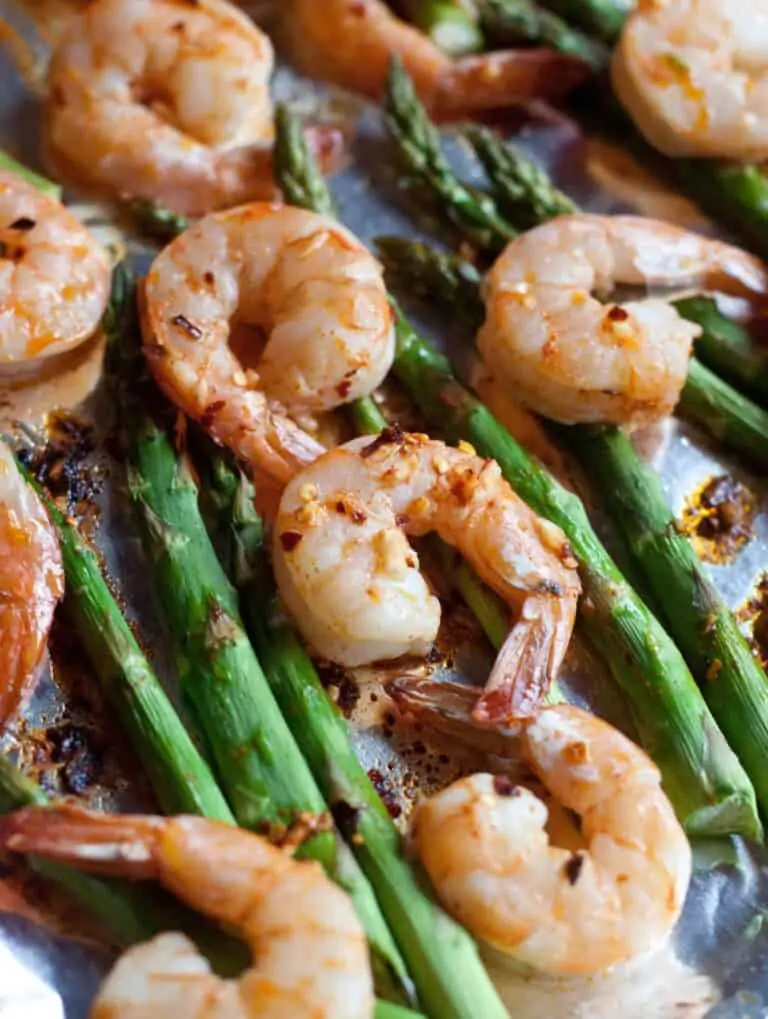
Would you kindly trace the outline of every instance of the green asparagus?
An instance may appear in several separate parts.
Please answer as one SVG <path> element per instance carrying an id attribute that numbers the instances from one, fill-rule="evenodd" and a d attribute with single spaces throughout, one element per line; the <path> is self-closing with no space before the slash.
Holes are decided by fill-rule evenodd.
<path id="1" fill-rule="evenodd" d="M 498 250 L 517 235 L 517 231 L 501 216 L 492 197 L 469 188 L 459 181 L 441 149 L 439 134 L 416 97 L 411 81 L 398 58 L 393 58 L 388 77 L 384 114 L 388 130 L 397 141 L 397 148 L 405 166 L 410 168 L 409 178 L 418 182 L 420 189 L 439 196 L 442 207 L 453 222 L 472 243 L 483 249 Z"/>
<path id="2" fill-rule="evenodd" d="M 542 0 L 544 6 L 551 9 L 563 19 L 576 24 L 610 47 L 618 38 L 632 4 L 626 0 Z"/>
<path id="3" fill-rule="evenodd" d="M 484 46 L 484 40 L 476 19 L 457 2 L 450 0 L 399 0 L 397 6 L 408 19 L 430 37 L 437 46 L 450 55 L 456 57 L 481 51 Z"/>
<path id="4" fill-rule="evenodd" d="M 496 47 L 504 47 L 526 42 L 547 46 L 558 51 L 581 59 L 595 71 L 601 71 L 608 66 L 610 53 L 607 47 L 571 26 L 557 15 L 540 7 L 532 0 L 475 0 L 481 27 L 489 43 Z"/>
<path id="5" fill-rule="evenodd" d="M 19 468 L 41 497 L 58 533 L 66 579 L 65 611 L 87 654 L 105 694 L 131 737 L 136 752 L 149 776 L 161 806 L 167 813 L 196 813 L 232 823 L 233 816 L 207 764 L 190 738 L 111 593 L 100 567 L 98 557 L 23 465 Z M 113 290 L 107 321 L 116 313 L 124 294 L 120 282 Z"/>
<path id="6" fill-rule="evenodd" d="M 247 636 L 239 612 L 237 594 L 224 573 L 207 534 L 198 506 L 198 491 L 185 458 L 178 456 L 154 388 L 148 381 L 139 348 L 135 301 L 126 300 L 121 318 L 113 321 L 107 335 L 111 366 L 118 380 L 123 436 L 127 454 L 129 492 L 143 526 L 143 536 L 158 601 L 175 642 L 182 692 L 206 740 L 237 822 L 244 827 L 278 834 L 296 824 L 308 834 L 297 852 L 318 859 L 351 896 L 368 935 L 378 988 L 386 997 L 407 995 L 407 975 L 370 887 L 344 843 L 326 823 L 326 805 L 278 707 Z"/>
<path id="7" fill-rule="evenodd" d="M 698 676 L 710 709 L 753 783 L 762 813 L 768 817 L 768 770 L 764 767 L 768 754 L 768 678 L 753 656 L 730 611 L 723 602 L 685 535 L 680 534 L 656 474 L 638 457 L 629 438 L 617 428 L 585 427 L 562 429 L 599 489 L 611 514 L 620 525 L 635 558 L 642 567 L 657 604 L 694 674 Z"/>
<path id="8" fill-rule="evenodd" d="M 666 790 L 690 833 L 711 835 L 735 832 L 756 836 L 761 832 L 752 785 L 717 727 L 677 648 L 619 571 L 594 532 L 581 501 L 524 452 L 481 402 L 455 379 L 449 362 L 413 329 L 398 310 L 397 343 L 394 372 L 431 424 L 449 440 L 468 439 L 482 455 L 496 459 L 508 481 L 536 512 L 562 526 L 579 560 L 586 596 L 582 601 L 582 615 L 593 619 L 590 631 L 632 706 L 641 740 L 662 769 Z"/>

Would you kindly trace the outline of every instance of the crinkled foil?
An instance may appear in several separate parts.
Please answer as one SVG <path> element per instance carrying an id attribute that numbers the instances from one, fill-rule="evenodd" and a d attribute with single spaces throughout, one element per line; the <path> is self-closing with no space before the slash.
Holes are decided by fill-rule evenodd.
<path id="1" fill-rule="evenodd" d="M 523 974 L 494 956 L 487 959 L 515 1019 L 595 1019 L 668 1017 L 672 1019 L 741 1019 L 768 1015 L 768 935 L 763 922 L 768 913 L 768 853 L 733 839 L 696 848 L 697 867 L 681 923 L 666 949 L 595 979 L 566 981 Z M 62 916 L 61 904 L 36 884 L 25 884 L 16 867 L 0 873 L 0 1018 L 9 1019 L 82 1019 L 111 957 L 80 917 Z M 401 727 L 390 712 L 379 672 L 361 669 L 353 678 L 351 717 L 358 751 L 403 825 L 414 796 L 468 769 L 488 765 L 477 752 L 460 753 L 423 733 Z M 152 798 L 119 734 L 112 731 L 78 666 L 74 680 L 57 668 L 55 681 L 46 673 L 22 723 L 6 738 L 4 746 L 30 765 L 38 761 L 41 733 L 71 722 L 78 732 L 101 732 L 97 768 L 84 772 L 82 795 L 96 805 L 151 809 Z M 275 88 L 310 112 L 314 106 L 350 128 L 351 164 L 333 181 L 342 220 L 364 240 L 386 233 L 418 233 L 397 194 L 397 180 L 377 116 L 354 101 L 329 96 L 282 70 Z M 768 516 L 765 511 L 766 484 L 718 453 L 693 430 L 673 421 L 643 438 L 643 451 L 658 469 L 676 513 L 682 516 L 694 493 L 712 478 L 726 475 L 745 484 L 755 509 L 751 539 L 731 561 L 710 567 L 717 586 L 735 609 L 747 604 L 768 561 Z M 692 206 L 636 172 L 621 153 L 607 153 L 606 146 L 587 142 L 571 124 L 557 121 L 524 129 L 519 138 L 583 204 L 596 211 L 636 210 L 707 228 Z M 153 612 L 140 546 L 124 502 L 120 465 L 110 460 L 104 441 L 109 428 L 109 405 L 99 387 L 78 408 L 95 425 L 96 449 L 92 458 L 104 481 L 99 497 L 100 522 L 95 536 L 162 677 L 174 687 L 169 643 Z M 35 60 L 44 62 L 46 45 L 31 20 L 8 0 L 0 0 L 4 47 L 0 52 L 0 144 L 33 166 L 39 166 L 39 97 L 34 86 Z M 453 601 L 447 607 L 438 670 L 451 670 L 469 682 L 481 682 L 491 657 L 468 613 Z M 576 641 L 566 664 L 566 683 L 575 698 L 624 726 L 628 716 L 604 669 Z M 9 25 L 32 44 L 33 62 L 19 73 L 19 49 Z M 98 370 L 75 369 L 85 396 Z M 469 174 L 479 173 L 457 145 L 453 153 Z M 103 212 L 83 206 L 84 219 L 103 220 Z M 446 343 L 445 331 L 426 321 L 436 339 Z M 45 395 L 37 410 L 53 407 L 57 399 Z M 450 352 L 466 358 L 466 345 Z M 749 612 L 744 608 L 744 626 L 750 627 Z M 65 0 L 50 0 L 57 11 Z M 146 265 L 146 252 L 136 254 Z"/>

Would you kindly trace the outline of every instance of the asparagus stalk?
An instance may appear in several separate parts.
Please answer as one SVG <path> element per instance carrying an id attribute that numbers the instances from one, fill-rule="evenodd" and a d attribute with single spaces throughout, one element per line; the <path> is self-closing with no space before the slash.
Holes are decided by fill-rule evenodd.
<path id="1" fill-rule="evenodd" d="M 185 216 L 167 209 L 148 199 L 135 199 L 128 203 L 128 211 L 142 231 L 159 240 L 168 241 L 187 229 L 191 221 Z"/>
<path id="2" fill-rule="evenodd" d="M 99 920 L 121 948 L 145 940 L 166 929 L 183 930 L 192 937 L 220 975 L 235 975 L 247 962 L 247 954 L 243 945 L 157 889 L 115 879 L 98 879 L 73 868 L 35 856 L 28 856 L 25 861 L 38 874 L 61 888 L 82 909 Z M 17 768 L 7 757 L 0 755 L 0 815 L 23 807 L 48 805 L 49 801 L 40 787 Z"/>
<path id="3" fill-rule="evenodd" d="M 33 171 L 12 157 L 7 152 L 0 150 L 0 170 L 8 171 L 24 179 L 43 193 L 55 199 L 60 201 L 62 196 L 62 188 L 47 178 Z"/>
<path id="4" fill-rule="evenodd" d="M 207 534 L 198 506 L 198 490 L 186 461 L 178 456 L 159 408 L 155 412 L 156 394 L 146 377 L 139 347 L 134 301 L 127 298 L 108 330 L 108 346 L 120 384 L 121 422 L 127 450 L 129 492 L 143 526 L 143 536 L 158 600 L 177 649 L 181 689 L 205 738 L 238 823 L 243 827 L 279 833 L 296 824 L 308 832 L 297 853 L 319 860 L 333 878 L 349 892 L 368 935 L 377 986 L 386 997 L 407 998 L 408 976 L 370 887 L 344 843 L 326 822 L 326 804 L 273 696 L 240 618 L 237 594 L 224 573 Z"/>
<path id="5" fill-rule="evenodd" d="M 489 42 L 496 47 L 507 47 L 523 41 L 547 46 L 557 51 L 571 55 L 582 60 L 597 72 L 608 67 L 609 53 L 607 47 L 571 26 L 557 15 L 540 7 L 531 0 L 475 0 L 482 29 Z"/>
<path id="6" fill-rule="evenodd" d="M 457 57 L 481 51 L 484 46 L 483 36 L 476 19 L 460 4 L 451 0 L 400 0 L 397 6 L 407 18 L 427 35 L 440 48 L 450 55 Z"/>
<path id="7" fill-rule="evenodd" d="M 68 617 L 85 649 L 104 692 L 131 738 L 135 749 L 150 779 L 163 810 L 169 813 L 195 813 L 233 824 L 234 818 L 208 766 L 188 734 L 112 595 L 102 573 L 97 556 L 21 464 L 20 469 L 41 497 L 59 536 L 66 581 L 65 607 Z"/>
<path id="8" fill-rule="evenodd" d="M 613 518 L 618 522 L 637 562 L 643 567 L 645 576 L 689 665 L 702 683 L 709 706 L 753 783 L 762 813 L 768 815 L 768 772 L 765 767 L 768 751 L 768 678 L 756 662 L 728 607 L 724 604 L 688 540 L 678 529 L 656 474 L 637 455 L 628 437 L 616 428 L 579 427 L 570 431 L 578 455 L 595 481 Z"/>
<path id="9" fill-rule="evenodd" d="M 441 150 L 439 134 L 416 97 L 411 81 L 399 59 L 394 56 L 390 66 L 384 108 L 384 116 L 388 130 L 397 143 L 397 148 L 411 180 L 418 183 L 419 188 L 438 197 L 442 208 L 453 223 L 471 243 L 481 248 L 496 251 L 504 247 L 507 242 L 517 236 L 517 232 L 500 214 L 493 199 L 486 194 L 472 190 L 459 181 Z"/>
<path id="10" fill-rule="evenodd" d="M 611 46 L 617 40 L 627 16 L 633 4 L 630 0 L 543 0 L 543 5 L 555 12 L 562 18 L 569 22 L 573 22 L 595 36 L 605 44 Z"/>
<path id="11" fill-rule="evenodd" d="M 703 296 L 694 296 L 674 302 L 675 306 L 683 317 L 700 325 L 703 331 L 696 343 L 696 351 L 699 358 L 704 364 L 741 391 L 746 393 L 762 404 L 768 403 L 768 352 L 763 345 L 754 341 L 746 328 L 725 317 L 719 310 L 714 299 Z"/>
<path id="12" fill-rule="evenodd" d="M 545 469 L 530 458 L 481 402 L 455 379 L 449 361 L 418 334 L 398 311 L 397 342 L 394 372 L 426 417 L 448 440 L 468 439 L 481 454 L 497 460 L 506 479 L 536 512 L 558 524 L 565 531 L 579 560 L 585 592 L 581 609 L 583 618 L 591 619 L 590 635 L 604 655 L 633 709 L 640 738 L 663 772 L 666 791 L 690 834 L 711 835 L 737 832 L 756 837 L 761 833 L 752 785 L 716 725 L 680 653 L 662 627 L 626 581 L 593 530 L 581 500 L 558 483 Z"/>

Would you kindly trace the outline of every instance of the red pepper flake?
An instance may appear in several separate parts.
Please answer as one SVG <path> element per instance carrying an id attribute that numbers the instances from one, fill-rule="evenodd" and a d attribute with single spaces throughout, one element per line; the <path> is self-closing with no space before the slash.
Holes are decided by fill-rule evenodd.
<path id="1" fill-rule="evenodd" d="M 359 509 L 353 509 L 351 513 L 351 519 L 353 523 L 360 525 L 366 522 L 367 518 L 367 514 L 363 510 Z"/>
<path id="2" fill-rule="evenodd" d="M 350 393 L 351 387 L 351 382 L 349 379 L 345 379 L 338 383 L 335 388 L 338 395 L 341 399 L 346 399 Z"/>
<path id="3" fill-rule="evenodd" d="M 336 504 L 335 508 L 337 512 L 343 515 L 346 514 L 347 508 L 346 504 L 343 500 L 339 500 Z"/>
<path id="4" fill-rule="evenodd" d="M 408 524 L 410 519 L 408 515 L 403 513 L 398 513 L 395 518 L 395 521 L 398 527 L 404 527 Z"/>
<path id="5" fill-rule="evenodd" d="M 225 401 L 221 400 L 213 402 L 207 406 L 200 420 L 201 426 L 206 430 L 211 428 L 218 413 L 225 405 Z"/>
<path id="6" fill-rule="evenodd" d="M 512 780 L 509 776 L 502 774 L 493 775 L 493 784 L 494 790 L 499 796 L 510 797 L 515 797 L 520 795 L 520 788 Z"/>
<path id="7" fill-rule="evenodd" d="M 280 538 L 281 545 L 286 552 L 291 552 L 296 548 L 303 538 L 302 533 L 295 531 L 288 531 L 281 533 Z"/>
<path id="8" fill-rule="evenodd" d="M 196 340 L 202 338 L 203 332 L 200 328 L 191 322 L 187 317 L 182 314 L 178 314 L 171 319 L 172 324 L 181 328 L 190 336 Z"/>
<path id="9" fill-rule="evenodd" d="M 210 271 L 206 271 L 203 276 L 204 282 L 210 286 L 213 286 L 215 282 L 214 274 Z"/>
<path id="10" fill-rule="evenodd" d="M 629 318 L 629 313 L 624 308 L 619 305 L 614 305 L 607 313 L 608 319 L 614 322 L 623 322 Z"/>

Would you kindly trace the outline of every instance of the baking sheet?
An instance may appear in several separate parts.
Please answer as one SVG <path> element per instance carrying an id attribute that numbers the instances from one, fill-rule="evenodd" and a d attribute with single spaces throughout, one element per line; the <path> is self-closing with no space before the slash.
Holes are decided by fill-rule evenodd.
<path id="1" fill-rule="evenodd" d="M 716 1017 L 726 1019 L 768 1015 L 768 853 L 737 839 L 697 847 L 697 869 L 682 920 L 670 945 L 661 952 L 589 981 L 564 981 L 524 975 L 494 955 L 488 960 L 513 1015 L 522 1019 L 616 1016 L 620 1008 L 623 1019 Z M 153 800 L 121 735 L 109 726 L 93 681 L 59 625 L 52 640 L 54 667 L 45 674 L 23 721 L 4 739 L 3 748 L 16 754 L 53 793 L 78 794 L 91 804 L 124 809 L 152 809 Z M 88 925 L 14 866 L 0 873 L 0 1018 L 5 1019 L 81 1019 L 112 956 L 88 936 Z M 136 532 L 125 504 L 121 467 L 109 458 L 110 407 L 97 383 L 100 355 L 98 342 L 65 369 L 65 382 L 0 397 L 2 427 L 21 414 L 34 426 L 56 402 L 71 406 L 92 426 L 94 448 L 87 461 L 98 481 L 100 520 L 95 535 L 162 679 L 173 689 L 173 670 L 168 638 L 157 623 Z M 463 753 L 397 721 L 383 691 L 381 671 L 361 670 L 339 678 L 349 702 L 356 746 L 365 766 L 375 771 L 384 794 L 404 827 L 414 795 L 488 762 L 475 752 Z M 274 90 L 308 112 L 317 106 L 350 129 L 353 160 L 332 182 L 342 220 L 364 240 L 386 233 L 421 235 L 421 228 L 403 205 L 377 114 L 360 103 L 325 93 L 281 69 Z M 681 515 L 692 494 L 713 476 L 730 475 L 748 486 L 756 508 L 752 538 L 731 562 L 710 567 L 716 584 L 733 608 L 746 604 L 768 564 L 767 486 L 740 465 L 720 456 L 693 430 L 673 420 L 641 438 L 676 512 Z M 619 163 L 599 145 L 587 144 L 572 124 L 557 122 L 528 127 L 518 137 L 584 205 L 596 211 L 636 210 L 702 226 L 695 209 Z M 0 143 L 26 162 L 39 168 L 39 103 L 34 84 L 6 48 L 0 51 Z M 468 611 L 450 597 L 445 604 L 439 661 L 429 668 L 481 684 L 492 657 Z M 627 713 L 606 671 L 576 640 L 566 663 L 564 680 L 573 697 L 626 728 Z M 22 8 L 0 0 L 2 20 L 33 42 L 36 56 L 44 61 L 45 44 Z M 466 350 L 426 317 L 421 324 L 457 358 L 467 358 Z M 450 149 L 469 175 L 480 174 L 459 145 Z M 62 733 L 76 746 L 77 766 L 61 751 Z M 82 205 L 79 211 L 92 222 L 103 220 L 103 210 Z M 133 245 L 138 265 L 145 265 L 151 252 Z M 59 743 L 59 760 L 51 751 L 51 740 Z"/>

